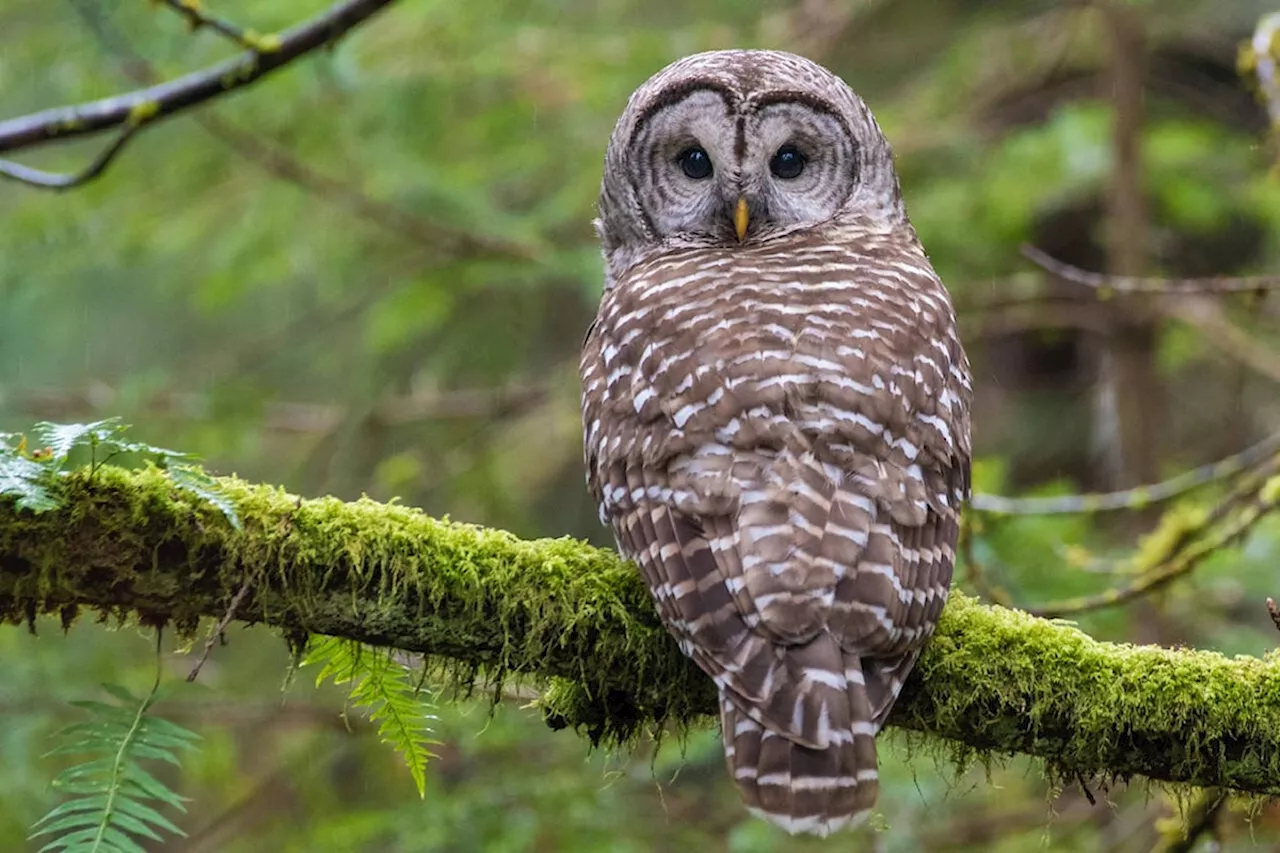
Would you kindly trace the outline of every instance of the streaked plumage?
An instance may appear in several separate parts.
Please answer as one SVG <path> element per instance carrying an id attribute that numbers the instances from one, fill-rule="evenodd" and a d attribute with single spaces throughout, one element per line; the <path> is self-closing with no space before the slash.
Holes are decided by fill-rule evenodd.
<path id="1" fill-rule="evenodd" d="M 877 788 L 875 738 L 942 609 L 951 577 L 960 505 L 968 497 L 970 378 L 950 302 L 906 218 L 888 145 L 866 106 L 834 75 L 800 57 L 775 52 L 729 51 L 692 56 L 659 72 L 634 94 L 610 141 L 597 224 L 607 263 L 606 290 L 581 358 L 588 483 L 623 552 L 640 566 L 664 622 L 690 657 L 719 685 L 727 763 L 748 807 L 790 830 L 821 834 L 860 821 L 874 803 Z M 779 146 L 800 146 L 809 174 L 783 181 L 769 165 Z M 677 157 L 692 144 L 706 150 L 716 174 L 698 181 L 679 171 Z M 739 241 L 734 217 L 739 198 L 751 209 L 750 227 Z"/>

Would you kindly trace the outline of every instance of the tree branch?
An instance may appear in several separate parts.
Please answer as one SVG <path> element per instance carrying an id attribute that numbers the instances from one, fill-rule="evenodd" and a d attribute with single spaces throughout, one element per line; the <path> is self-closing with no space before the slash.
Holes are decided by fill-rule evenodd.
<path id="1" fill-rule="evenodd" d="M 210 110 L 193 116 L 195 122 L 237 154 L 275 178 L 288 182 L 300 189 L 355 216 L 431 249 L 438 260 L 447 250 L 457 254 L 480 253 L 537 262 L 544 253 L 542 247 L 531 242 L 473 230 L 445 218 L 435 219 L 370 196 L 349 180 L 341 180 L 299 160 L 283 146 L 260 135 L 252 134 L 222 120 Z M 160 78 L 154 67 L 104 13 L 97 0 L 73 0 L 74 6 L 87 28 L 106 50 L 120 60 L 123 73 L 138 85 L 150 85 Z M 166 0 L 167 5 L 190 9 L 193 0 Z M 241 33 L 256 44 L 261 35 Z"/>
<path id="2" fill-rule="evenodd" d="M 30 148 L 53 141 L 76 138 L 119 127 L 136 128 L 173 115 L 249 85 L 317 48 L 328 46 L 394 0 L 343 0 L 319 15 L 276 37 L 260 36 L 256 41 L 263 49 L 247 51 L 227 61 L 173 80 L 129 93 L 72 106 L 57 108 L 0 122 L 0 152 Z M 88 180 L 81 175 L 59 176 L 42 173 L 27 176 L 22 166 L 4 162 L 0 175 L 40 186 L 61 188 Z M 129 137 L 126 133 L 93 162 L 97 169 L 89 177 L 99 175 Z"/>
<path id="3" fill-rule="evenodd" d="M 1246 276 L 1221 276 L 1209 278 L 1171 278 L 1112 275 L 1085 270 L 1058 260 L 1032 245 L 1022 245 L 1021 253 L 1040 268 L 1062 279 L 1103 293 L 1144 294 L 1183 296 L 1267 291 L 1280 288 L 1280 276 L 1270 275 Z"/>
<path id="4" fill-rule="evenodd" d="M 277 47 L 273 41 L 251 31 L 247 31 L 229 21 L 212 14 L 197 0 L 160 0 L 163 4 L 183 16 L 193 32 L 203 28 L 209 29 L 242 48 L 262 52 L 269 52 Z"/>
<path id="5" fill-rule="evenodd" d="M 100 152 L 88 165 L 78 172 L 69 174 L 50 172 L 8 161 L 0 160 L 0 177 L 4 177 L 39 188 L 55 190 L 65 190 L 79 187 L 98 177 L 123 149 L 145 122 L 145 118 L 141 117 L 127 122 L 111 143 Z"/>
<path id="6" fill-rule="evenodd" d="M 659 623 L 638 572 L 615 555 L 569 539 L 522 541 L 504 532 L 433 520 L 407 507 L 331 499 L 302 500 L 275 488 L 223 480 L 245 526 L 234 532 L 216 510 L 175 489 L 162 472 L 107 469 L 66 479 L 63 507 L 37 516 L 0 501 L 0 619 L 33 625 L 39 614 L 58 614 L 68 624 L 84 609 L 172 626 L 191 636 L 202 617 L 221 618 L 242 584 L 250 588 L 235 611 L 237 620 L 271 624 L 299 642 L 307 632 L 329 634 L 426 654 L 444 680 L 462 688 L 481 676 L 495 693 L 510 678 L 552 681 L 542 701 L 551 722 L 575 727 L 597 742 L 623 742 L 660 725 L 704 724 L 716 710 L 713 686 L 681 653 Z M 1115 645 L 1095 641 L 1071 626 L 992 606 L 956 592 L 891 718 L 891 724 L 956 741 L 972 750 L 1038 755 L 1062 778 L 1135 776 L 1259 793 L 1280 794 L 1280 659 L 1228 658 L 1209 652 Z"/>

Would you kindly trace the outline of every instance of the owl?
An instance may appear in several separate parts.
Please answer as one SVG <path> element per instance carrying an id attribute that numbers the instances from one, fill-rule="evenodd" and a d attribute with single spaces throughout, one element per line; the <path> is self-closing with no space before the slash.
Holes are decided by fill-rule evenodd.
<path id="1" fill-rule="evenodd" d="M 587 484 L 622 553 L 639 566 L 663 622 L 683 651 L 717 684 L 727 767 L 748 809 L 794 833 L 825 834 L 863 821 L 878 793 L 876 737 L 944 606 L 953 566 L 960 508 L 969 495 L 971 376 L 950 300 L 907 217 L 889 144 L 867 106 L 840 78 L 809 60 L 783 52 L 735 50 L 692 55 L 659 71 L 633 94 L 609 141 L 596 224 L 605 262 L 605 290 L 580 359 Z"/>

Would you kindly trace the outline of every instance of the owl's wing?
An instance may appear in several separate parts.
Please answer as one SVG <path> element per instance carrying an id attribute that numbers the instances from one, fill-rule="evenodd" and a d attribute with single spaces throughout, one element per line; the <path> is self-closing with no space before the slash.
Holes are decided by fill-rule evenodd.
<path id="1" fill-rule="evenodd" d="M 868 702 L 876 730 L 883 723 L 943 605 L 951 574 L 956 513 L 948 506 L 922 508 L 914 490 L 895 490 L 891 468 L 879 463 L 868 466 L 876 477 L 851 475 L 838 483 L 830 479 L 831 466 L 802 455 L 779 476 L 776 461 L 768 473 L 782 481 L 776 490 L 767 482 L 740 482 L 743 499 L 729 511 L 699 513 L 676 504 L 698 500 L 699 485 L 686 479 L 674 492 L 695 495 L 681 500 L 660 499 L 673 493 L 672 481 L 662 472 L 638 463 L 617 470 L 626 480 L 626 493 L 641 499 L 618 507 L 612 518 L 621 548 L 638 562 L 664 620 L 684 650 L 755 722 L 810 746 L 826 746 L 835 732 L 849 731 L 852 709 Z M 865 686 L 865 698 L 850 695 Z"/>
<path id="2" fill-rule="evenodd" d="M 667 503 L 644 500 L 613 515 L 613 527 L 622 549 L 640 566 L 662 619 L 684 652 L 702 668 L 747 716 L 766 728 L 787 735 L 791 740 L 816 748 L 826 748 L 840 732 L 848 732 L 852 723 L 845 679 L 846 655 L 833 641 L 785 646 L 763 626 L 751 598 L 736 594 L 742 589 L 743 575 L 735 520 L 725 514 L 696 518 Z M 635 491 L 661 486 L 643 465 L 627 467 L 628 486 Z"/>
<path id="3" fill-rule="evenodd" d="M 953 571 L 961 502 L 967 497 L 969 464 L 967 458 L 954 460 L 953 467 L 934 472 L 925 488 L 929 498 L 922 513 L 910 500 L 881 501 L 879 518 L 870 526 L 867 546 L 853 573 L 842 578 L 835 590 L 835 612 L 857 614 L 855 619 L 833 621 L 831 627 L 846 648 L 862 650 L 866 686 L 877 729 L 883 724 L 934 627 L 945 603 Z"/>

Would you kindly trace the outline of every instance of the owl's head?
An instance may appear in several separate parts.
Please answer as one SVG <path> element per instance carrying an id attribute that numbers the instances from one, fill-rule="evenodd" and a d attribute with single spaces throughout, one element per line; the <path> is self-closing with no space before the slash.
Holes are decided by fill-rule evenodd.
<path id="1" fill-rule="evenodd" d="M 613 278 L 655 249 L 685 246 L 736 245 L 845 219 L 888 229 L 906 221 L 889 144 L 865 103 L 835 74 L 805 58 L 778 51 L 732 50 L 697 54 L 668 65 L 636 90 L 616 126 L 607 153 L 596 227 Z"/>

